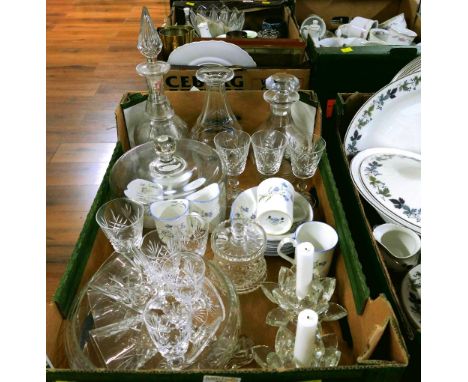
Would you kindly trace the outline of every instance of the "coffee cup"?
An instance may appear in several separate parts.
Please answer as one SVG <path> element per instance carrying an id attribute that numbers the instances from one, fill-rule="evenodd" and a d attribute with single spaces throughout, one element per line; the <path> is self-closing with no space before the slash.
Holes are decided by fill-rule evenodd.
<path id="1" fill-rule="evenodd" d="M 402 28 L 406 28 L 407 26 L 404 13 L 402 13 L 389 19 L 385 21 L 380 24 L 380 28 L 387 29 L 388 29 L 393 26 L 401 27 Z"/>
<path id="2" fill-rule="evenodd" d="M 221 206 L 225 204 L 225 193 L 221 194 L 221 189 L 217 183 L 214 183 L 197 191 L 187 196 L 186 198 L 190 203 L 190 211 L 199 213 L 202 217 L 208 221 L 209 225 L 209 231 L 211 232 L 220 222 L 224 220 L 224 214 L 220 213 L 225 210 Z"/>
<path id="3" fill-rule="evenodd" d="M 170 200 L 158 201 L 151 204 L 150 209 L 151 216 L 153 217 L 158 234 L 161 240 L 165 241 L 169 238 L 171 238 L 176 230 L 181 228 L 185 219 L 181 219 L 190 213 L 189 208 L 189 201 L 185 199 L 172 199 Z"/>
<path id="4" fill-rule="evenodd" d="M 398 26 L 391 26 L 389 29 L 390 34 L 389 43 L 392 45 L 410 45 L 417 36 L 417 33 L 411 30 L 404 27 Z"/>
<path id="5" fill-rule="evenodd" d="M 307 242 L 311 243 L 315 247 L 314 256 L 314 269 L 316 269 L 321 277 L 326 277 L 329 271 L 332 262 L 334 250 L 338 242 L 338 236 L 335 229 L 326 223 L 321 222 L 311 221 L 300 225 L 295 232 L 293 238 L 286 238 L 281 240 L 278 246 L 277 252 L 279 256 L 295 265 L 295 260 L 282 251 L 282 247 L 287 244 L 291 244 L 295 247 L 302 243 Z"/>
<path id="6" fill-rule="evenodd" d="M 355 37 L 360 38 L 367 39 L 369 32 L 372 28 L 378 28 L 378 21 L 365 18 L 359 16 L 354 18 L 347 24 L 340 25 L 335 32 L 337 37 Z"/>
<path id="7" fill-rule="evenodd" d="M 257 214 L 256 218 L 257 222 L 265 230 L 267 234 L 278 235 L 288 232 L 293 223 L 294 188 L 291 183 L 286 180 L 281 178 L 274 177 L 265 180 L 260 183 L 257 189 Z"/>

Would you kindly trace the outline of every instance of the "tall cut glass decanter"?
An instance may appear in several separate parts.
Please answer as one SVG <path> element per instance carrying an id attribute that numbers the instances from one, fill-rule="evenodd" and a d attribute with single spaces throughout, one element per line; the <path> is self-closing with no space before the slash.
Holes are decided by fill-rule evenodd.
<path id="1" fill-rule="evenodd" d="M 234 77 L 234 73 L 232 69 L 218 65 L 207 65 L 196 71 L 196 78 L 206 84 L 206 94 L 202 111 L 192 129 L 192 138 L 215 147 L 213 140 L 217 133 L 224 131 L 242 130 L 242 129 L 227 100 L 225 90 L 225 83 Z"/>
<path id="2" fill-rule="evenodd" d="M 261 129 L 270 130 L 278 130 L 286 134 L 288 138 L 288 147 L 294 141 L 303 141 L 307 139 L 306 135 L 295 123 L 292 117 L 291 111 L 292 105 L 299 101 L 299 82 L 298 78 L 290 74 L 284 73 L 277 73 L 266 78 L 266 85 L 267 89 L 264 93 L 264 100 L 270 104 L 270 114 L 267 120 L 262 124 Z M 287 146 L 285 156 L 289 160 L 289 151 Z"/>
<path id="3" fill-rule="evenodd" d="M 156 60 L 162 48 L 162 43 L 156 30 L 146 7 L 143 7 L 141 17 L 140 26 L 140 30 L 137 47 L 141 54 L 146 58 L 146 62 L 140 63 L 136 68 L 138 74 L 146 78 L 148 89 L 148 96 L 144 115 L 140 122 L 136 125 L 133 137 L 135 145 L 139 145 L 154 140 L 161 135 L 167 135 L 176 138 L 187 137 L 187 125 L 181 118 L 176 115 L 168 99 L 164 94 L 163 82 L 164 76 L 170 69 L 170 65 L 166 62 Z"/>

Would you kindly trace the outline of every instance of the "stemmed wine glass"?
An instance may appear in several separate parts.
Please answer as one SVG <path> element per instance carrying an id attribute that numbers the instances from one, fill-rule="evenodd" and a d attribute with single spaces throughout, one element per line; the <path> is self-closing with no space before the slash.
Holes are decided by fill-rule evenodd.
<path id="1" fill-rule="evenodd" d="M 245 171 L 247 157 L 249 152 L 250 142 L 250 135 L 244 131 L 232 130 L 230 131 L 224 131 L 217 134 L 214 139 L 216 149 L 220 156 L 226 173 L 228 177 L 228 198 L 231 202 L 235 199 L 239 192 L 238 186 L 240 181 L 236 178 Z"/>
<path id="2" fill-rule="evenodd" d="M 322 156 L 326 147 L 326 141 L 319 135 L 313 134 L 311 140 L 301 140 L 291 141 L 290 144 L 289 149 L 291 160 L 292 171 L 294 175 L 298 180 L 296 187 L 298 192 L 301 193 L 310 203 L 311 199 L 307 189 L 307 180 L 313 177 L 317 169 Z"/>

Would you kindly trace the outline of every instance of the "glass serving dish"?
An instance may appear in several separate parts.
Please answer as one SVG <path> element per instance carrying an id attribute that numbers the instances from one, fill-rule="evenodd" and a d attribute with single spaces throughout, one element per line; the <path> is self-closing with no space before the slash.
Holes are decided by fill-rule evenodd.
<path id="1" fill-rule="evenodd" d="M 150 214 L 149 207 L 155 201 L 174 199 L 190 199 L 191 211 L 199 213 L 210 222 L 210 230 L 219 222 L 224 220 L 226 211 L 226 199 L 225 176 L 222 170 L 222 162 L 217 152 L 209 145 L 190 139 L 177 139 L 163 134 L 155 140 L 138 146 L 124 153 L 116 162 L 110 171 L 110 183 L 111 191 L 116 197 L 124 195 L 131 199 L 142 203 L 145 207 L 145 228 L 153 228 L 154 224 Z M 130 185 L 136 181 L 145 182 L 146 192 L 142 195 L 143 188 L 140 188 L 138 194 L 129 194 Z M 157 193 L 153 187 L 158 187 Z"/>
<path id="2" fill-rule="evenodd" d="M 111 255 L 77 296 L 73 306 L 67 323 L 65 335 L 65 350 L 71 368 L 78 369 L 155 369 L 168 367 L 152 343 L 148 335 L 144 334 L 145 327 L 136 311 L 129 309 L 120 309 L 120 312 L 128 312 L 116 318 L 115 314 L 110 320 L 95 320 L 93 314 L 96 315 L 96 288 L 91 284 L 96 283 L 96 276 L 114 262 L 119 263 L 117 268 L 122 269 L 122 263 L 131 264 L 132 262 L 116 253 Z M 238 349 L 239 333 L 241 325 L 241 318 L 239 300 L 232 282 L 220 269 L 216 264 L 203 258 L 206 267 L 205 277 L 211 288 L 217 292 L 224 307 L 224 318 L 201 351 L 187 355 L 194 357 L 184 368 L 194 369 L 201 368 L 225 368 Z M 120 360 L 118 363 L 111 358 L 106 367 L 101 350 L 96 342 L 117 355 Z M 101 311 L 106 313 L 111 310 L 109 300 L 104 301 L 97 301 L 104 307 Z M 138 341 L 135 341 L 135 333 L 144 333 L 138 335 Z M 114 273 L 111 278 L 116 279 Z"/>

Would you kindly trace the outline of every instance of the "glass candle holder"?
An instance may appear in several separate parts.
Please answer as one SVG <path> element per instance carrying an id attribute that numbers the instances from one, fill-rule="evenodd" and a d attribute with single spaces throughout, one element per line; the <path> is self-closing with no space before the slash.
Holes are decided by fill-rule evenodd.
<path id="1" fill-rule="evenodd" d="M 345 308 L 338 304 L 330 301 L 335 289 L 337 279 L 329 277 L 321 278 L 318 273 L 314 270 L 313 278 L 308 287 L 303 298 L 298 298 L 296 291 L 296 267 L 294 264 L 291 268 L 281 267 L 278 276 L 278 282 L 266 282 L 262 283 L 261 288 L 267 298 L 278 306 L 267 313 L 266 323 L 271 326 L 285 326 L 291 322 L 295 323 L 300 312 L 305 309 L 312 309 L 317 313 L 320 321 L 334 321 L 342 318 L 346 316 L 347 312 Z"/>

